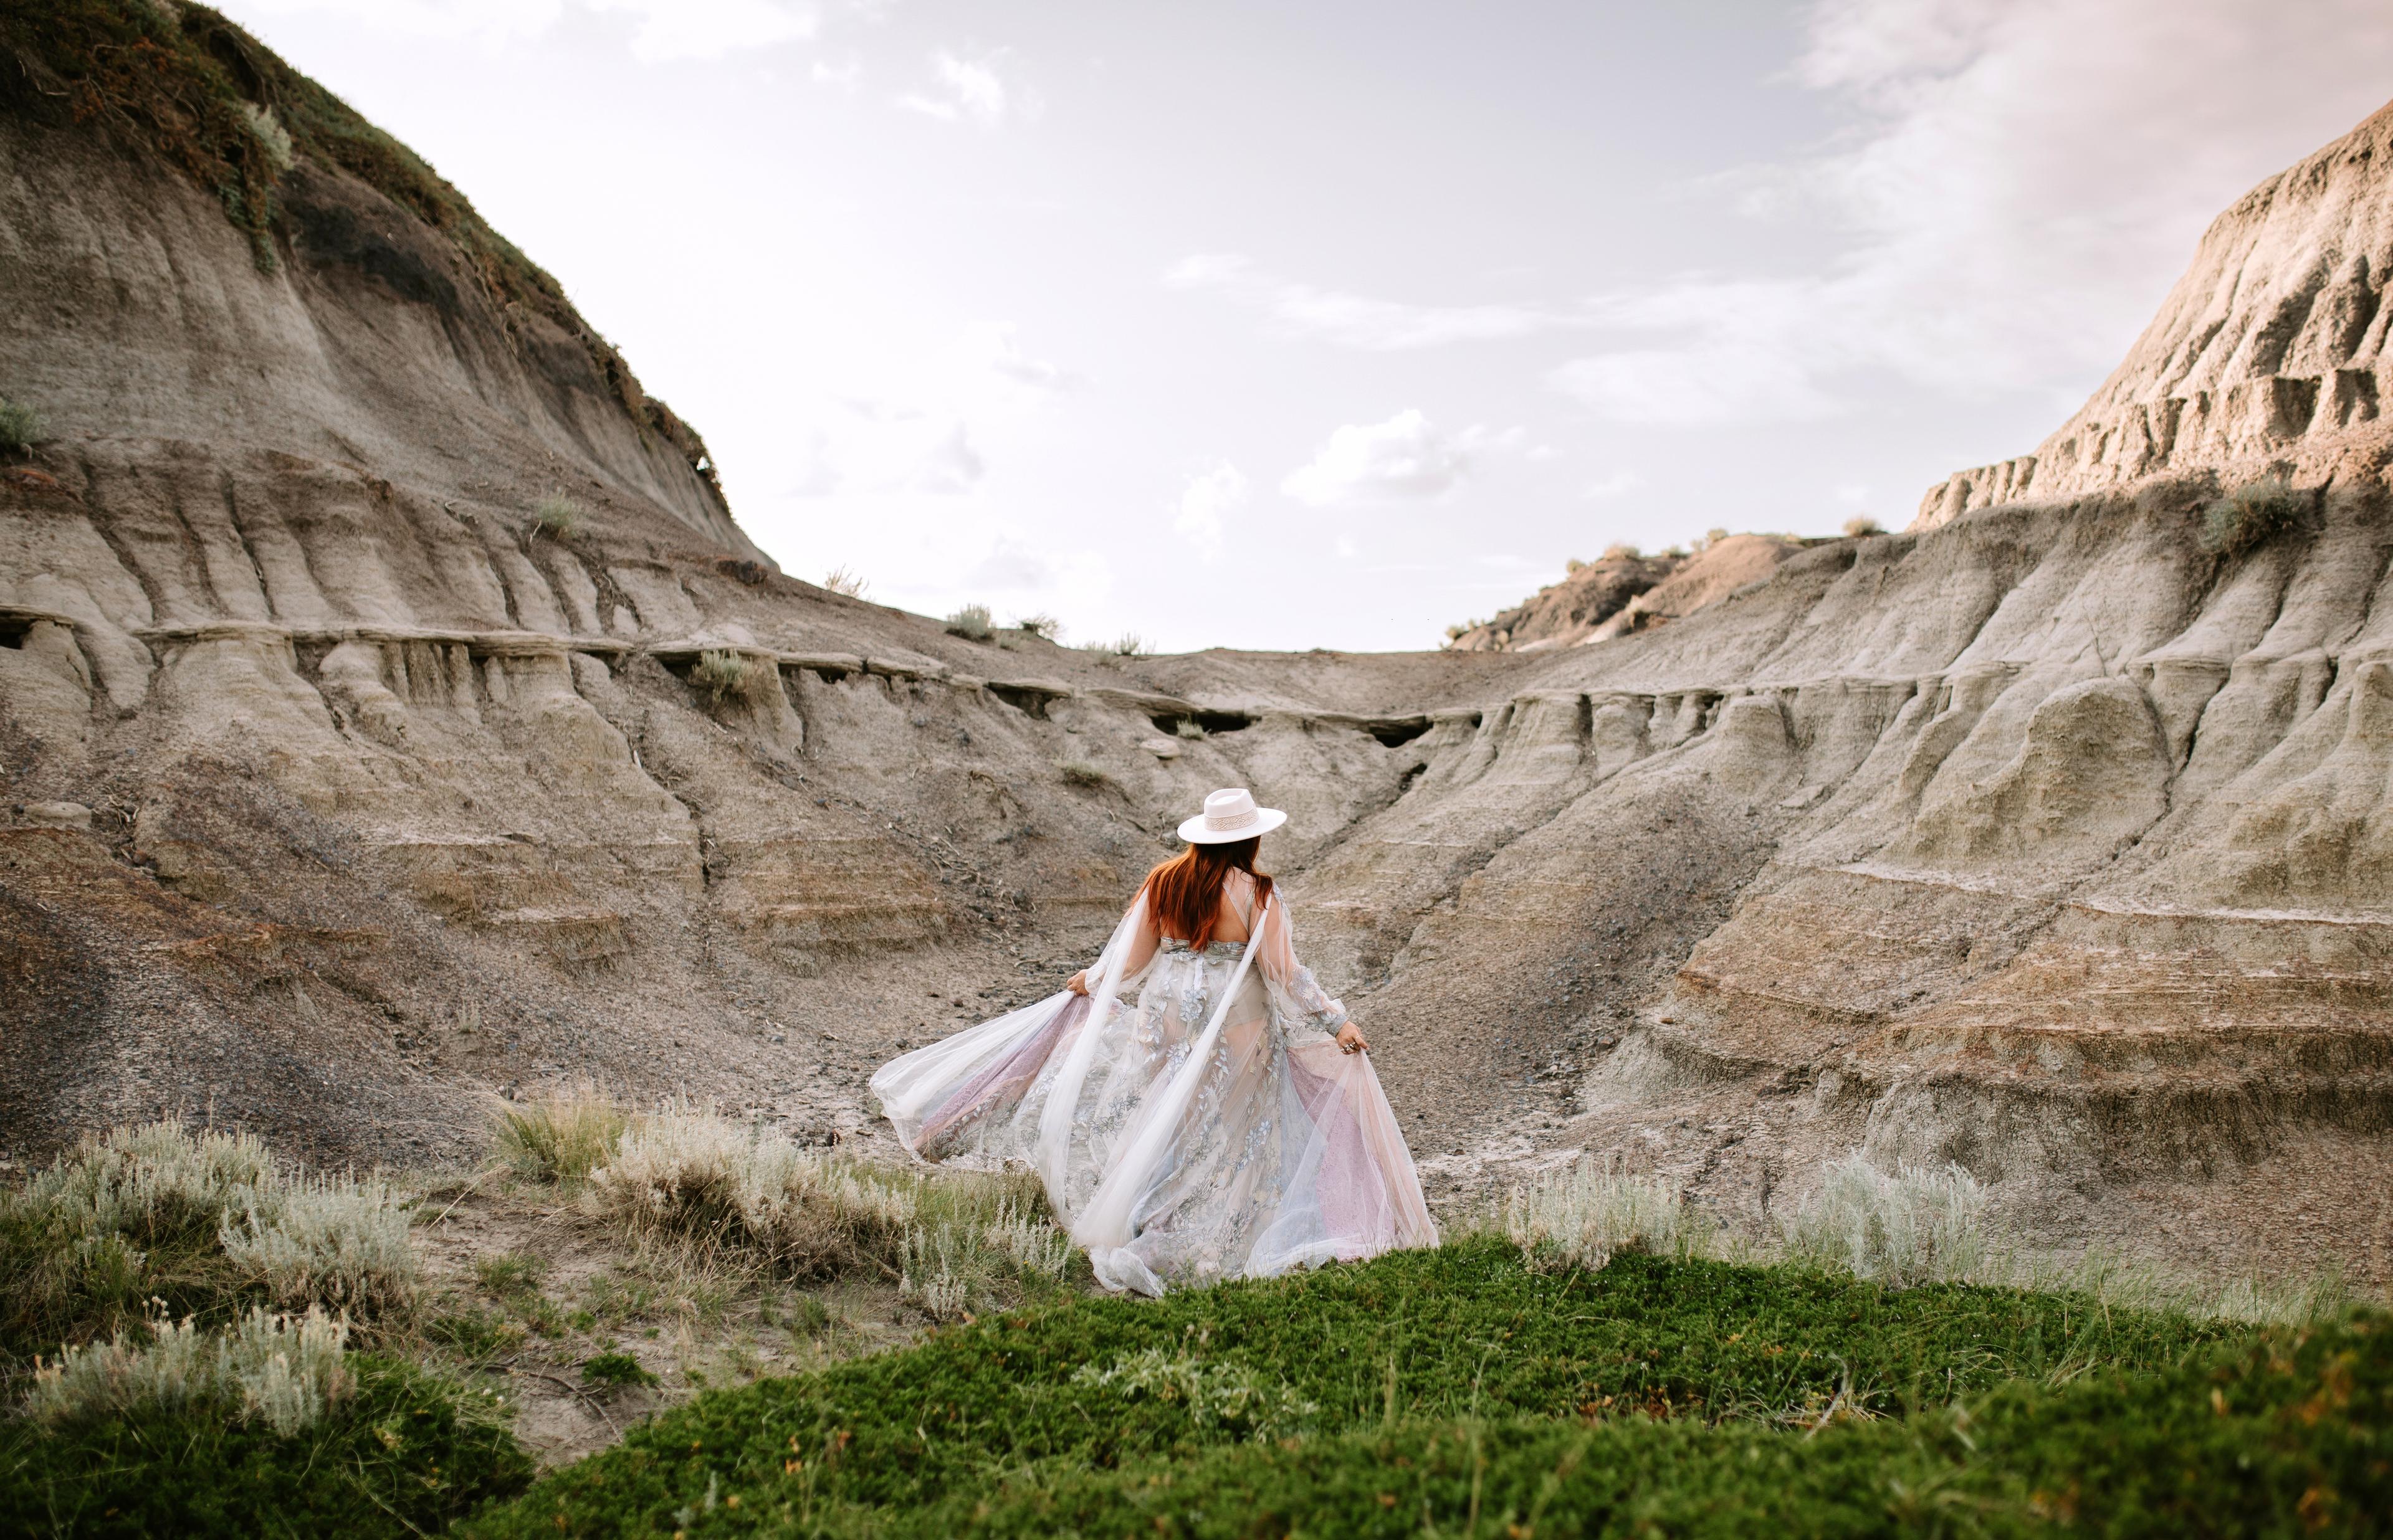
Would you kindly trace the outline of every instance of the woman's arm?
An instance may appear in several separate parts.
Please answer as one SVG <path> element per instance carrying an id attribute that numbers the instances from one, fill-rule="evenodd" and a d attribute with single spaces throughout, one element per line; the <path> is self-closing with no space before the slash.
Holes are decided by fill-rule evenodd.
<path id="1" fill-rule="evenodd" d="M 1135 977 L 1148 966 L 1159 946 L 1159 933 L 1151 910 L 1146 907 L 1142 895 L 1140 919 L 1123 963 L 1120 977 L 1126 981 Z M 1081 970 L 1066 981 L 1066 988 L 1077 995 L 1088 995 L 1088 970 Z"/>
<path id="2" fill-rule="evenodd" d="M 1310 970 L 1298 961 L 1294 949 L 1292 926 L 1287 915 L 1285 897 L 1275 892 L 1263 917 L 1257 943 L 1259 963 L 1270 982 L 1285 993 L 1318 1029 L 1335 1033 L 1340 1049 L 1349 1053 L 1364 1051 L 1369 1045 L 1358 1026 L 1349 1018 L 1342 1002 L 1326 994 Z"/>

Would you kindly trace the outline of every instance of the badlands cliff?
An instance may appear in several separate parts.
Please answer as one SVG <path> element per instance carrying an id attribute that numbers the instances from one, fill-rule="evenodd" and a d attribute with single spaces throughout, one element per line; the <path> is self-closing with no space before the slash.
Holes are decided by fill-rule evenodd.
<path id="1" fill-rule="evenodd" d="M 2380 116 L 2230 209 L 2128 363 L 2033 461 L 1948 483 L 1911 531 L 1766 550 L 1748 572 L 1665 607 L 1687 564 L 1546 649 L 1107 659 L 1007 633 L 986 644 L 780 575 L 731 521 L 700 442 L 457 193 L 210 12 L 37 4 L 0 21 L 20 79 L 0 100 L 0 396 L 39 409 L 49 433 L 0 484 L 0 1146 L 22 1159 L 97 1124 L 182 1106 L 351 1159 L 453 1155 L 490 1092 L 586 1075 L 643 1096 L 685 1090 L 817 1133 L 870 1137 L 860 1080 L 891 1050 L 1046 989 L 1085 956 L 1186 804 L 1232 781 L 1295 812 L 1299 837 L 1266 854 L 1291 879 L 1306 949 L 1367 1023 L 1432 1182 L 1448 1190 L 1570 1148 L 1617 1151 L 1741 1222 L 1765 1224 L 1841 1153 L 1966 1164 L 2017 1227 L 2057 1248 L 2115 1244 L 2183 1263 L 2345 1268 L 2382 1283 L 2393 1245 L 2393 524 L 2373 385 L 2393 247 L 2393 112 Z M 2225 491 L 2275 474 L 2274 521 L 2225 541 L 2205 522 Z M 152 52 L 139 90 L 90 47 L 94 15 Z M 245 203 L 193 170 L 195 143 L 267 193 Z"/>

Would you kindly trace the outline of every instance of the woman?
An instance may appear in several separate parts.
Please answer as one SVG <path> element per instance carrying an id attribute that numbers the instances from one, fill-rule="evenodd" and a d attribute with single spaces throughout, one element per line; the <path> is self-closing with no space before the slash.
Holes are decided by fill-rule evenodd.
<path id="1" fill-rule="evenodd" d="M 1367 1059 L 1364 1034 L 1296 959 L 1284 900 L 1254 863 L 1261 837 L 1286 820 L 1243 790 L 1221 790 L 1178 832 L 1189 848 L 1151 872 L 1095 964 L 1070 980 L 1065 992 L 891 1062 L 870 1082 L 907 1148 L 928 1160 L 1026 1161 L 1041 1175 L 1051 1201 L 1106 1287 L 1160 1295 L 1168 1286 L 1280 1273 L 1293 1268 L 1438 1243 L 1409 1153 Z"/>

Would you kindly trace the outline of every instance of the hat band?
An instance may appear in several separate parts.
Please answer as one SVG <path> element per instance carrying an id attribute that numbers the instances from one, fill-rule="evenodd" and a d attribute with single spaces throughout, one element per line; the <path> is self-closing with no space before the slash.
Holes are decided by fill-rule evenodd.
<path id="1" fill-rule="evenodd" d="M 1225 831 L 1248 827 L 1259 821 L 1259 810 L 1250 808 L 1234 815 L 1223 816 L 1209 813 L 1205 815 L 1205 823 L 1209 831 Z"/>

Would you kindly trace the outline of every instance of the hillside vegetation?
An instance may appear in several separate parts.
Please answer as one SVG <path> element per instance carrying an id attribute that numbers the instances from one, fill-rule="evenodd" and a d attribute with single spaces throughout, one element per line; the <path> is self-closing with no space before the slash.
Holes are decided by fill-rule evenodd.
<path id="1" fill-rule="evenodd" d="M 2378 1316 L 2282 1294 L 2282 1324 L 2259 1329 L 2208 1309 L 2137 1308 L 2115 1278 L 2067 1292 L 1927 1280 L 2001 1269 L 1959 1175 L 1839 1173 L 1765 1263 L 1651 1180 L 1582 1166 L 1516 1194 L 1501 1221 L 1432 1250 L 1147 1300 L 1100 1297 L 1021 1183 L 841 1163 L 687 1107 L 636 1115 L 588 1097 L 500 1110 L 488 1170 L 451 1191 L 442 1217 L 482 1181 L 518 1181 L 530 1200 L 700 1287 L 798 1290 L 781 1318 L 820 1338 L 843 1278 L 877 1276 L 905 1329 L 796 1374 L 752 1362 L 727 1389 L 673 1368 L 653 1322 L 700 1308 L 694 1292 L 599 1315 L 547 1303 L 533 1257 L 476 1255 L 469 1284 L 446 1283 L 390 1220 L 433 1186 L 307 1173 L 242 1137 L 160 1124 L 92 1142 L 0 1202 L 0 1239 L 13 1296 L 9 1414 L 0 1425 L 0 1528 L 33 1534 L 1279 1534 L 1747 1533 L 2012 1533 L 2073 1519 L 2102 1533 L 2360 1532 L 2393 1501 L 2393 1366 Z M 511 1428 L 529 1384 L 569 1367 L 526 1335 L 574 1342 L 585 1397 L 636 1421 L 617 1445 L 531 1479 L 533 1461 Z"/>

